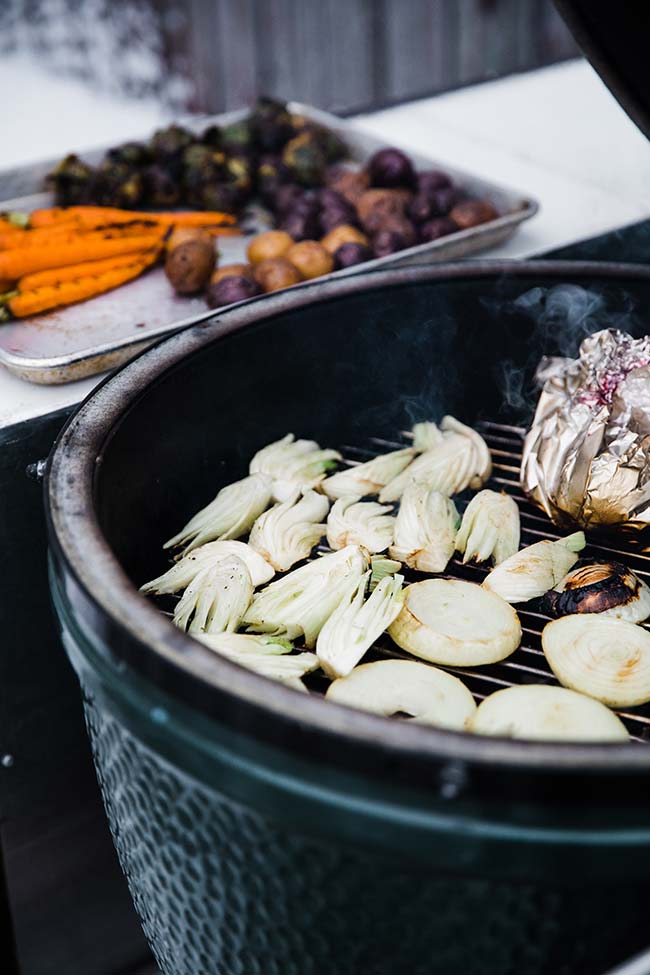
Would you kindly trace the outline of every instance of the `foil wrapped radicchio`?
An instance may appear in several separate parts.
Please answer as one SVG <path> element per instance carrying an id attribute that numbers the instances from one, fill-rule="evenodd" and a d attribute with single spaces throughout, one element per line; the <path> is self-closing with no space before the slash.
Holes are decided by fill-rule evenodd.
<path id="1" fill-rule="evenodd" d="M 582 341 L 577 359 L 561 358 L 543 358 L 537 372 L 537 379 L 542 389 L 531 428 L 525 439 L 521 473 L 522 487 L 558 525 L 588 527 L 622 525 L 639 530 L 650 525 L 650 335 L 638 340 L 618 330 L 601 330 Z"/>

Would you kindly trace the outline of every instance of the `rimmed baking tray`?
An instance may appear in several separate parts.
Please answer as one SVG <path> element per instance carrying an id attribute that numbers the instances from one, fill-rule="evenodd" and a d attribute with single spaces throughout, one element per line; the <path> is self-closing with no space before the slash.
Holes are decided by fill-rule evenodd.
<path id="1" fill-rule="evenodd" d="M 160 267 L 127 285 L 85 303 L 0 326 L 0 363 L 23 379 L 40 384 L 61 384 L 105 371 L 124 363 L 159 337 L 216 315 L 201 298 L 182 298 L 175 296 Z M 418 169 L 442 168 L 473 196 L 489 200 L 502 215 L 493 221 L 350 268 L 331 273 L 326 279 L 391 266 L 462 258 L 496 245 L 510 237 L 522 222 L 532 217 L 538 210 L 537 202 L 511 188 L 502 187 L 418 153 L 407 150 Z M 52 203 L 51 195 L 43 191 L 45 177 L 58 160 L 49 160 L 0 173 L 0 210 L 28 210 Z M 386 142 L 331 114 L 293 101 L 290 109 L 336 131 L 348 145 L 352 162 L 363 163 Z M 250 206 L 242 222 L 250 232 L 239 238 L 219 239 L 220 264 L 243 261 L 249 237 L 269 227 L 269 217 L 260 206 Z M 227 125 L 246 116 L 248 108 L 217 116 L 194 118 L 182 123 L 198 132 L 210 124 Z M 108 147 L 79 153 L 92 164 L 99 161 Z"/>

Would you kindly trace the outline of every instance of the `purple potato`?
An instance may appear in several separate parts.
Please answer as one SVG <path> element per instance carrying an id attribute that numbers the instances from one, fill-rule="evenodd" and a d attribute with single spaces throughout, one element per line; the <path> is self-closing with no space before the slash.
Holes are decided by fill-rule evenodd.
<path id="1" fill-rule="evenodd" d="M 215 284 L 210 285 L 206 293 L 206 300 L 209 308 L 216 308 L 231 304 L 235 302 L 243 301 L 261 294 L 262 290 L 257 282 L 248 277 L 241 275 L 236 275 L 223 278 Z"/>
<path id="2" fill-rule="evenodd" d="M 432 191 L 430 195 L 430 199 L 432 210 L 432 217 L 439 216 L 447 216 L 458 201 L 459 197 L 458 191 L 453 186 Z"/>
<path id="3" fill-rule="evenodd" d="M 289 183 L 278 188 L 273 200 L 273 209 L 275 213 L 281 216 L 293 209 L 295 204 L 304 197 L 304 189 L 297 184 L 293 183 Z"/>
<path id="4" fill-rule="evenodd" d="M 413 241 L 408 238 L 401 230 L 382 230 L 373 235 L 371 242 L 373 252 L 375 257 L 380 258 L 402 250 L 412 245 Z"/>
<path id="5" fill-rule="evenodd" d="M 339 192 L 329 187 L 323 187 L 318 193 L 318 198 L 322 208 L 344 208 L 353 209 L 349 201 Z"/>
<path id="6" fill-rule="evenodd" d="M 338 226 L 344 224 L 352 226 L 359 226 L 359 222 L 355 210 L 352 208 L 337 207 L 332 206 L 323 208 L 320 214 L 319 220 L 321 236 L 326 235 L 331 230 Z"/>
<path id="7" fill-rule="evenodd" d="M 418 192 L 408 203 L 406 207 L 406 214 L 417 224 L 423 223 L 429 220 L 434 216 L 433 207 L 430 195 L 424 192 Z"/>
<path id="8" fill-rule="evenodd" d="M 349 242 L 340 246 L 336 251 L 334 255 L 334 263 L 335 269 L 340 269 L 349 267 L 371 260 L 373 256 L 371 249 L 367 245 Z"/>
<path id="9" fill-rule="evenodd" d="M 390 188 L 414 188 L 416 181 L 416 175 L 411 161 L 401 150 L 394 148 L 386 148 L 375 153 L 371 158 L 368 165 L 371 186 Z"/>
<path id="10" fill-rule="evenodd" d="M 438 170 L 430 170 L 417 173 L 417 191 L 429 194 L 433 191 L 441 189 L 447 189 L 452 187 L 452 179 L 445 173 Z"/>
<path id="11" fill-rule="evenodd" d="M 282 230 L 289 234 L 294 241 L 311 240 L 318 238 L 319 225 L 317 215 L 312 213 L 305 213 L 298 210 L 290 210 L 278 224 L 278 229 Z"/>
<path id="12" fill-rule="evenodd" d="M 452 233 L 459 229 L 454 222 L 447 217 L 437 217 L 428 221 L 420 227 L 420 240 L 424 243 L 430 242 Z"/>

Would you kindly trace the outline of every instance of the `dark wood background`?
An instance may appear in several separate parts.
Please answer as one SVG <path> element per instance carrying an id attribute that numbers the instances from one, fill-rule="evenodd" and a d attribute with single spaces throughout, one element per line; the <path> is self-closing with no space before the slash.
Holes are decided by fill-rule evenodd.
<path id="1" fill-rule="evenodd" d="M 0 52 L 31 52 L 52 71 L 79 75 L 102 89 L 159 96 L 179 110 L 220 111 L 249 103 L 258 92 L 298 99 L 345 114 L 382 106 L 544 65 L 577 55 L 576 46 L 550 0 L 0 0 Z"/>

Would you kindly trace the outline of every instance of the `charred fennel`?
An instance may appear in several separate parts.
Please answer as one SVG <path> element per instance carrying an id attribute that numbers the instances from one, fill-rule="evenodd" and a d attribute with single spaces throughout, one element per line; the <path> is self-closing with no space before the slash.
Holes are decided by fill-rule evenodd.
<path id="1" fill-rule="evenodd" d="M 338 451 L 330 449 L 321 449 L 318 442 L 300 439 L 296 440 L 293 434 L 289 433 L 285 437 L 266 446 L 256 453 L 250 463 L 249 469 L 251 474 L 262 473 L 271 477 L 273 498 L 279 502 L 284 502 L 298 490 L 305 490 L 316 487 L 324 478 L 327 472 L 335 467 L 341 456 Z"/>
<path id="2" fill-rule="evenodd" d="M 297 562 L 308 557 L 314 547 L 326 532 L 326 525 L 323 521 L 329 509 L 329 502 L 323 495 L 309 489 L 302 496 L 299 488 L 284 502 L 277 504 L 258 518 L 251 529 L 249 543 L 278 573 L 289 569 Z"/>
<path id="3" fill-rule="evenodd" d="M 320 665 L 315 654 L 307 652 L 295 654 L 290 653 L 293 648 L 291 642 L 260 635 L 233 633 L 205 634 L 197 634 L 197 638 L 212 651 L 225 657 L 266 677 L 286 683 L 299 690 L 306 690 L 300 679 Z"/>
<path id="4" fill-rule="evenodd" d="M 186 589 L 178 603 L 174 615 L 174 623 L 180 628 L 193 634 L 233 632 L 238 628 L 253 596 L 253 586 L 250 573 L 245 563 L 237 557 L 231 556 L 220 561 L 214 566 L 201 570 Z"/>
<path id="5" fill-rule="evenodd" d="M 164 548 L 184 546 L 184 554 L 214 539 L 235 539 L 248 533 L 256 519 L 270 505 L 272 481 L 266 474 L 257 473 L 224 487 L 209 505 L 197 512 L 181 531 L 165 543 Z"/>
<path id="6" fill-rule="evenodd" d="M 539 597 L 558 584 L 578 559 L 577 553 L 585 547 L 585 535 L 581 531 L 556 541 L 544 540 L 522 549 L 495 567 L 483 582 L 485 588 L 497 594 L 510 603 L 524 602 Z"/>
<path id="7" fill-rule="evenodd" d="M 453 501 L 446 496 L 414 480 L 405 489 L 395 524 L 394 541 L 389 550 L 390 556 L 421 572 L 439 573 L 444 571 L 454 551 L 456 535 L 460 519 Z"/>
<path id="8" fill-rule="evenodd" d="M 474 561 L 480 563 L 492 558 L 496 566 L 518 552 L 520 536 L 520 525 L 519 510 L 515 501 L 506 494 L 488 490 L 482 490 L 471 499 L 463 515 L 461 525 L 456 538 L 455 545 L 456 549 L 463 554 L 463 563 Z"/>
<path id="9" fill-rule="evenodd" d="M 327 540 L 331 548 L 337 550 L 351 544 L 361 545 L 373 554 L 385 551 L 392 542 L 395 523 L 391 507 L 381 505 L 375 502 L 362 501 L 359 497 L 349 496 L 337 500 L 330 511 L 327 521 Z"/>
<path id="10" fill-rule="evenodd" d="M 213 567 L 226 558 L 233 556 L 240 558 L 246 565 L 250 573 L 253 587 L 261 586 L 272 579 L 275 573 L 273 567 L 257 552 L 246 543 L 234 540 L 209 542 L 193 550 L 176 562 L 162 575 L 143 585 L 141 591 L 148 594 L 171 594 L 184 589 L 192 583 L 200 571 Z"/>
<path id="11" fill-rule="evenodd" d="M 378 456 L 367 462 L 352 466 L 333 475 L 325 480 L 322 485 L 322 489 L 328 496 L 334 500 L 348 496 L 357 497 L 377 494 L 390 481 L 411 462 L 416 453 L 415 448 L 408 448 Z"/>

